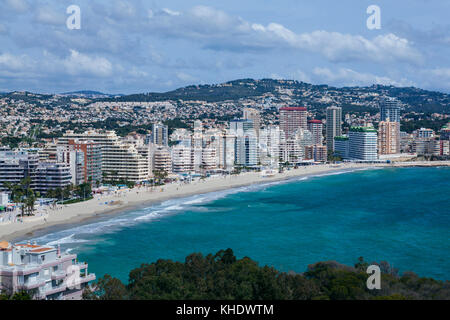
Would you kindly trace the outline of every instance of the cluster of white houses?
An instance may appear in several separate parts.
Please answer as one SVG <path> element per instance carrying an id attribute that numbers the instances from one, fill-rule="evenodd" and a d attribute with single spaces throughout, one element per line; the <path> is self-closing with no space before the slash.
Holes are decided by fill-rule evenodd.
<path id="1" fill-rule="evenodd" d="M 194 121 L 193 131 L 185 129 L 175 129 L 170 136 L 167 126 L 160 124 L 153 124 L 152 133 L 146 136 L 136 134 L 121 138 L 113 131 L 92 130 L 81 133 L 67 131 L 62 137 L 40 149 L 22 151 L 0 150 L 0 180 L 13 183 L 19 182 L 23 177 L 28 176 L 32 179 L 32 186 L 41 193 L 71 184 L 92 183 L 108 180 L 141 182 L 150 180 L 156 172 L 165 172 L 170 175 L 204 174 L 210 172 L 230 172 L 237 167 L 246 168 L 278 168 L 280 164 L 302 164 L 314 162 L 325 162 L 330 154 L 351 161 L 377 161 L 379 155 L 397 154 L 402 151 L 420 154 L 430 154 L 443 155 L 448 154 L 448 129 L 444 128 L 441 134 L 441 139 L 437 140 L 433 132 L 427 129 L 417 130 L 408 144 L 409 150 L 405 149 L 404 137 L 400 130 L 400 108 L 394 99 L 386 99 L 380 106 L 381 120 L 376 131 L 374 127 L 351 127 L 345 136 L 342 132 L 342 109 L 338 107 L 329 107 L 326 111 L 326 146 L 323 139 L 324 123 L 320 120 L 308 120 L 306 107 L 283 107 L 279 109 L 279 125 L 261 126 L 261 117 L 258 110 L 245 107 L 242 118 L 230 121 L 227 128 L 204 128 L 200 120 Z"/>

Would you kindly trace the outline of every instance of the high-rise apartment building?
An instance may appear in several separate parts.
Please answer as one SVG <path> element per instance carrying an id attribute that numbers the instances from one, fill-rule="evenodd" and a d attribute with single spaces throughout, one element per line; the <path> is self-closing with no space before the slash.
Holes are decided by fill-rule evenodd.
<path id="1" fill-rule="evenodd" d="M 168 146 L 168 127 L 165 125 L 156 123 L 152 125 L 151 142 L 156 145 Z"/>
<path id="2" fill-rule="evenodd" d="M 322 131 L 323 133 L 323 126 L 322 121 L 318 120 L 309 120 L 307 126 L 308 126 L 308 130 L 311 132 L 313 140 L 313 144 L 316 145 L 322 145 L 323 136 Z"/>
<path id="3" fill-rule="evenodd" d="M 326 108 L 326 137 L 327 149 L 330 154 L 334 151 L 334 137 L 338 136 L 342 136 L 342 108 L 334 106 Z"/>
<path id="4" fill-rule="evenodd" d="M 400 111 L 401 109 L 399 101 L 394 98 L 389 97 L 385 97 L 381 99 L 380 104 L 380 121 L 384 121 L 399 122 L 400 124 Z"/>
<path id="5" fill-rule="evenodd" d="M 283 107 L 279 109 L 280 117 L 280 129 L 284 132 L 286 139 L 291 138 L 294 136 L 298 129 L 307 129 L 307 108 L 303 107 Z"/>
<path id="6" fill-rule="evenodd" d="M 243 113 L 243 119 L 246 120 L 251 120 L 253 124 L 253 129 L 254 129 L 257 136 L 258 138 L 260 133 L 261 119 L 260 111 L 253 108 L 244 108 Z"/>
<path id="7" fill-rule="evenodd" d="M 395 154 L 400 153 L 400 122 L 382 121 L 379 123 L 378 134 L 378 152 L 380 155 Z"/>

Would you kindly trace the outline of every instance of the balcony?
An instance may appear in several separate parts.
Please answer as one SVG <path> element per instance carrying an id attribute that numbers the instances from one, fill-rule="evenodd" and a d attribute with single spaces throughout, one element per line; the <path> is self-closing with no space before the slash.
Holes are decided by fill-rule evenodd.
<path id="1" fill-rule="evenodd" d="M 65 278 L 67 274 L 65 271 L 57 271 L 52 273 L 51 278 L 53 280 L 60 280 Z"/>
<path id="2" fill-rule="evenodd" d="M 46 282 L 43 280 L 39 280 L 37 281 L 29 282 L 29 281 L 23 284 L 19 284 L 18 287 L 18 289 L 25 290 L 30 290 L 35 289 L 40 287 L 45 286 Z"/>

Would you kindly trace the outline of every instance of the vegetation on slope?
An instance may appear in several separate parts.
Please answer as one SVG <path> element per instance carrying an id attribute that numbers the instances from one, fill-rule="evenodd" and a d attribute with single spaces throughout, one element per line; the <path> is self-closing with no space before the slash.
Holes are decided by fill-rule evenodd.
<path id="1" fill-rule="evenodd" d="M 190 254 L 183 263 L 163 259 L 151 264 L 142 264 L 140 268 L 132 270 L 129 275 L 129 282 L 126 286 L 119 279 L 106 275 L 98 280 L 95 292 L 88 290 L 83 293 L 84 299 L 101 300 L 120 300 L 124 299 L 143 300 L 160 299 L 164 300 L 181 299 L 222 300 L 231 300 L 235 299 L 250 300 L 339 300 L 356 299 L 360 300 L 379 299 L 450 299 L 450 283 L 427 278 L 421 278 L 411 272 L 406 272 L 400 276 L 386 261 L 378 264 L 382 272 L 381 283 L 381 290 L 370 290 L 365 286 L 369 275 L 365 272 L 368 265 L 362 258 L 352 267 L 333 262 L 321 262 L 308 266 L 308 270 L 302 274 L 280 272 L 272 267 L 259 267 L 258 263 L 247 257 L 237 259 L 230 248 L 205 256 L 199 253 Z"/>

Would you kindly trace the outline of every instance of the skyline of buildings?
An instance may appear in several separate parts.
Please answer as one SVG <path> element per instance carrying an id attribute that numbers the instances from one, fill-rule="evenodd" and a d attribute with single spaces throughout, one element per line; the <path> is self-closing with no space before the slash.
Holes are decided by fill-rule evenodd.
<path id="1" fill-rule="evenodd" d="M 380 113 L 385 114 L 386 121 L 379 121 L 377 131 L 371 123 L 349 127 L 347 135 L 342 135 L 342 108 L 333 106 L 326 109 L 326 123 L 325 128 L 322 120 L 308 119 L 308 109 L 304 107 L 279 107 L 279 125 L 263 125 L 261 113 L 254 108 L 243 108 L 242 118 L 229 120 L 227 127 L 205 127 L 201 120 L 193 120 L 193 131 L 183 128 L 172 129 L 169 136 L 169 126 L 159 123 L 154 123 L 150 134 L 131 134 L 125 137 L 119 137 L 114 131 L 102 130 L 88 130 L 84 132 L 75 132 L 69 129 L 59 138 L 41 148 L 18 152 L 0 151 L 0 179 L 18 183 L 21 177 L 31 176 L 34 188 L 43 193 L 55 188 L 63 188 L 69 184 L 98 183 L 104 180 L 129 181 L 139 183 L 152 179 L 155 172 L 165 172 L 170 176 L 182 174 L 203 174 L 217 172 L 230 172 L 237 167 L 243 167 L 251 169 L 277 168 L 285 164 L 296 165 L 327 161 L 329 155 L 339 156 L 344 160 L 363 161 L 378 161 L 378 155 L 394 155 L 407 151 L 419 154 L 444 155 L 448 154 L 448 128 L 442 128 L 442 138 L 438 141 L 433 130 L 422 128 L 415 131 L 412 136 L 401 134 L 399 121 L 390 121 L 390 115 L 395 119 L 400 117 L 398 103 L 389 99 L 380 104 Z M 324 131 L 326 135 L 325 141 L 323 135 Z"/>

